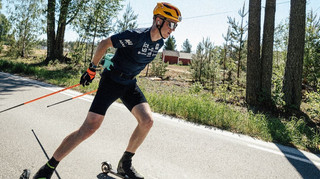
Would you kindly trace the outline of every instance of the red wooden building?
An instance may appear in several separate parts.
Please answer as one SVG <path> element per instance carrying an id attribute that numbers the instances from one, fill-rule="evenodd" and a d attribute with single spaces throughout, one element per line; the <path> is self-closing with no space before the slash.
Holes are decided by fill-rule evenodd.
<path id="1" fill-rule="evenodd" d="M 162 59 L 165 63 L 169 62 L 169 64 L 176 64 L 183 63 L 181 64 L 186 65 L 190 64 L 192 58 L 192 54 L 191 53 L 187 53 L 175 51 L 167 50 L 163 50 L 162 55 Z"/>

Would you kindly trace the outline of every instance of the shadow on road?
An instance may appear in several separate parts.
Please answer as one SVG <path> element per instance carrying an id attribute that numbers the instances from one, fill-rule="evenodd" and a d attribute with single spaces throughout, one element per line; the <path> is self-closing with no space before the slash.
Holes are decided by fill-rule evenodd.
<path id="1" fill-rule="evenodd" d="M 302 178 L 307 179 L 319 179 L 320 177 L 320 171 L 314 163 L 306 156 L 299 150 L 293 146 L 289 147 L 287 147 L 277 143 L 282 142 L 280 139 L 286 140 L 285 142 L 287 143 L 291 143 L 292 140 L 289 134 L 289 131 L 287 130 L 285 125 L 279 121 L 275 119 L 269 119 L 268 122 L 268 127 L 271 135 L 273 139 L 273 142 L 276 142 L 275 144 L 278 148 L 284 155 L 286 158 L 290 163 L 296 170 L 300 175 Z M 295 126 L 299 131 L 302 135 L 303 134 L 310 139 L 311 135 L 310 136 L 310 131 L 307 131 L 306 128 L 303 128 L 298 125 L 296 126 Z M 274 130 L 276 128 L 279 130 Z"/>
<path id="2" fill-rule="evenodd" d="M 29 86 L 40 87 L 38 86 L 49 87 L 53 85 L 51 85 L 39 82 L 36 82 L 32 80 L 28 80 L 20 78 L 21 77 L 11 75 L 11 74 L 0 72 L 0 85 L 1 83 L 0 89 L 0 101 L 2 101 L 1 99 L 4 99 L 7 95 L 11 95 L 12 93 L 13 92 L 18 90 L 21 91 L 25 91 L 21 88 L 26 87 L 31 87 Z M 0 111 L 2 110 L 4 109 L 2 109 L 5 104 L 4 104 L 0 102 Z M 25 102 L 26 101 L 21 101 L 21 103 Z"/>
<path id="3" fill-rule="evenodd" d="M 283 153 L 286 158 L 301 176 L 302 178 L 307 179 L 319 179 L 320 177 L 320 171 L 313 162 L 300 151 L 300 150 L 293 148 L 288 151 L 288 147 L 285 147 L 279 144 L 276 144 L 280 151 Z"/>

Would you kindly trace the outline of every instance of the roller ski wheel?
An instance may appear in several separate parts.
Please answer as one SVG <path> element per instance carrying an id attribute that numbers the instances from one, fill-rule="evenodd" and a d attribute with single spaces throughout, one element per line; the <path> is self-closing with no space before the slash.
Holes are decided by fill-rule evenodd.
<path id="1" fill-rule="evenodd" d="M 31 173 L 29 169 L 27 169 L 23 170 L 23 173 L 21 174 L 19 179 L 29 179 L 30 175 L 30 173 Z"/>
<path id="2" fill-rule="evenodd" d="M 114 175 L 123 179 L 129 179 L 129 177 L 127 176 L 122 175 L 117 172 L 117 171 L 113 169 L 111 164 L 109 163 L 111 162 L 105 161 L 107 162 L 103 162 L 101 167 L 103 174 L 108 175 L 110 172 L 113 176 Z"/>

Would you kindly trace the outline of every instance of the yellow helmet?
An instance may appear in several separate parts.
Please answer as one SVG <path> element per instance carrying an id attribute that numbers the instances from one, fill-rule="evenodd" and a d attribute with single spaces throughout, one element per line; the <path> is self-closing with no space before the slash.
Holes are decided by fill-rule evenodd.
<path id="1" fill-rule="evenodd" d="M 155 7 L 153 12 L 154 16 L 159 15 L 160 15 L 168 19 L 170 19 L 179 22 L 182 20 L 181 14 L 178 8 L 168 3 L 164 2 L 159 2 L 156 7 Z"/>

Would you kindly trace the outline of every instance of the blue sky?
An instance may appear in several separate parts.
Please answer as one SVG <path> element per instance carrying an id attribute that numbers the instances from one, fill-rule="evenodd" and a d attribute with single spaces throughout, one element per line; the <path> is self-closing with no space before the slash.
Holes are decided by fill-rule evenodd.
<path id="1" fill-rule="evenodd" d="M 176 6 L 180 9 L 183 18 L 181 24 L 180 22 L 176 30 L 172 35 L 176 38 L 177 50 L 181 50 L 182 43 L 188 38 L 192 45 L 192 50 L 195 51 L 197 45 L 204 38 L 209 37 L 211 41 L 216 45 L 222 45 L 224 40 L 223 39 L 222 34 L 226 34 L 228 28 L 227 17 L 230 16 L 240 22 L 240 18 L 238 11 L 242 8 L 244 3 L 247 12 L 248 8 L 249 0 L 172 0 L 170 1 L 166 1 Z M 124 0 L 123 4 L 125 8 L 128 3 L 132 6 L 133 10 L 138 16 L 138 27 L 150 27 L 152 23 L 153 10 L 159 0 Z M 276 15 L 276 24 L 284 20 L 289 17 L 290 0 L 277 0 Z M 307 0 L 307 13 L 312 9 L 320 16 L 320 0 Z M 78 35 L 69 28 L 66 30 L 65 41 L 75 41 Z M 262 22 L 263 24 L 264 10 L 262 7 Z M 264 7 L 266 0 L 262 0 L 262 6 Z M 122 17 L 123 9 L 117 17 Z M 4 13 L 5 6 L 3 6 L 2 12 Z M 249 18 L 246 15 L 245 22 Z M 5 4 L 6 0 L 1 1 Z M 47 36 L 43 35 L 44 39 Z"/>

